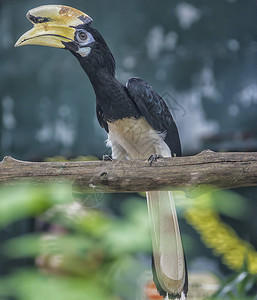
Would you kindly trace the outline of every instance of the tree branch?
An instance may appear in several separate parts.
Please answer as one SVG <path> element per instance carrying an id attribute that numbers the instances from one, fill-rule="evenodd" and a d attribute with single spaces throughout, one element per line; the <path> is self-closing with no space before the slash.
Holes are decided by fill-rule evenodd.
<path id="1" fill-rule="evenodd" d="M 0 183 L 5 184 L 25 180 L 30 180 L 36 183 L 71 181 L 85 190 L 89 192 L 95 191 L 108 192 L 132 192 L 156 190 L 177 190 L 198 191 L 201 187 L 206 186 L 224 189 L 251 186 L 257 186 L 257 153 L 217 153 L 207 150 L 199 154 L 194 156 L 159 159 L 150 166 L 148 160 L 124 161 L 114 161 L 110 162 L 100 161 L 78 162 L 27 162 L 15 160 L 9 156 L 5 157 L 0 164 Z"/>

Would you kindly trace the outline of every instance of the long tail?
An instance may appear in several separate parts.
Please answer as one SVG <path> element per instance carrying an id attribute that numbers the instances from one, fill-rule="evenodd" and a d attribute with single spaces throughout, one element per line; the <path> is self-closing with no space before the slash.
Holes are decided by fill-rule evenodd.
<path id="1" fill-rule="evenodd" d="M 175 299 L 186 299 L 188 282 L 186 265 L 177 217 L 175 206 L 172 193 L 168 191 L 153 191 L 151 192 L 147 192 L 147 197 L 148 209 L 151 227 L 153 254 L 153 272 L 155 284 L 161 295 Z"/>

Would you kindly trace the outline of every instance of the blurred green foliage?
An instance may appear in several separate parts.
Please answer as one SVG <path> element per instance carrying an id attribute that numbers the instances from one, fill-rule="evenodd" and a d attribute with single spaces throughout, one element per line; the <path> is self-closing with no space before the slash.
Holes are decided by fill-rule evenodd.
<path id="1" fill-rule="evenodd" d="M 35 216 L 41 213 L 56 204 L 65 203 L 71 201 L 71 192 L 69 187 L 65 185 L 63 186 L 54 185 L 54 186 L 49 185 L 47 188 L 41 187 L 36 187 L 29 184 L 25 185 L 17 185 L 9 187 L 2 187 L 0 190 L 0 228 L 8 225 L 23 218 L 31 216 Z"/>
<path id="2" fill-rule="evenodd" d="M 242 272 L 235 274 L 230 275 L 226 280 L 221 281 L 221 285 L 219 289 L 211 299 L 215 300 L 220 299 L 227 299 L 256 300 L 257 296 L 256 291 L 254 294 L 254 287 L 256 284 L 257 280 L 257 276 L 255 275 L 250 274 L 246 271 L 242 271 Z M 255 296 L 250 297 L 249 294 L 253 295 Z"/>
<path id="3" fill-rule="evenodd" d="M 144 271 L 145 267 L 138 258 L 139 254 L 150 253 L 150 235 L 148 229 L 148 220 L 146 204 L 136 198 L 130 200 L 122 206 L 123 217 L 111 216 L 97 210 L 88 209 L 73 199 L 71 192 L 70 185 L 50 185 L 38 187 L 28 184 L 0 188 L 0 227 L 3 228 L 15 221 L 29 217 L 36 216 L 49 224 L 49 230 L 45 232 L 29 234 L 10 239 L 1 246 L 1 253 L 9 259 L 35 258 L 36 267 L 24 268 L 18 267 L 10 274 L 0 279 L 0 299 L 7 299 L 11 296 L 19 300 L 37 300 L 46 299 L 63 300 L 74 299 L 78 300 L 97 299 L 131 299 L 136 297 L 138 275 Z"/>
<path id="4" fill-rule="evenodd" d="M 35 263 L 22 267 L 20 263 L 7 275 L 0 277 L 0 299 L 35 300 L 47 299 L 52 300 L 63 300 L 74 299 L 79 300 L 96 299 L 135 299 L 142 288 L 140 284 L 140 277 L 149 266 L 145 264 L 144 255 L 151 256 L 151 245 L 146 204 L 137 197 L 132 197 L 121 205 L 119 216 L 103 211 L 101 206 L 97 210 L 85 206 L 86 202 L 75 200 L 70 184 L 37 186 L 29 183 L 0 188 L 0 229 L 4 229 L 16 222 L 25 218 L 37 217 L 38 222 L 48 224 L 48 229 L 40 232 L 36 231 L 9 239 L 0 246 L 0 254 L 10 260 L 15 261 L 26 258 L 33 259 Z M 179 212 L 183 211 L 187 220 L 197 231 L 207 246 L 213 249 L 216 255 L 235 255 L 237 249 L 226 248 L 230 240 L 236 234 L 235 232 L 221 244 L 222 238 L 228 228 L 218 217 L 218 211 L 233 218 L 245 218 L 244 199 L 231 192 L 217 192 L 204 195 L 193 200 L 186 199 L 182 192 L 174 192 Z M 249 272 L 253 263 L 245 257 L 245 263 L 241 271 L 234 273 L 226 279 L 221 275 L 220 282 L 220 288 L 211 299 L 248 299 L 255 300 L 257 276 L 254 272 Z M 204 234 L 212 234 L 211 245 Z M 185 247 L 190 250 L 190 243 L 186 240 Z M 216 250 L 222 246 L 222 250 L 220 254 Z M 229 201 L 235 204 L 232 209 Z M 90 198 L 96 195 L 86 195 Z M 213 236 L 213 230 L 217 231 Z M 240 244 L 240 239 L 236 237 Z"/>

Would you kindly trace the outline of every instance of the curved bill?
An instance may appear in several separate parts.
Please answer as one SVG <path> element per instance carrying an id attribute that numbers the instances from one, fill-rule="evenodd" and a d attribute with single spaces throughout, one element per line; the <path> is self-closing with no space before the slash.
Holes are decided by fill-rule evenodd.
<path id="1" fill-rule="evenodd" d="M 86 24 L 90 25 L 92 23 L 93 19 L 84 13 L 76 9 L 67 6 L 59 5 L 45 5 L 33 9 L 28 12 L 26 16 L 33 24 L 33 28 L 22 35 L 16 43 L 15 46 L 16 47 L 24 45 L 37 45 L 50 46 L 60 48 L 65 48 L 62 42 L 70 42 L 74 41 L 74 34 L 76 30 L 75 28 L 80 25 Z"/>

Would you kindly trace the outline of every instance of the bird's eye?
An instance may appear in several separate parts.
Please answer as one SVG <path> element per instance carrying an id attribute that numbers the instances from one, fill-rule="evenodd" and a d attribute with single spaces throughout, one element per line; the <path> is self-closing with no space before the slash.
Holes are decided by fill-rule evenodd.
<path id="1" fill-rule="evenodd" d="M 85 41 L 87 39 L 87 35 L 86 32 L 82 31 L 80 31 L 77 35 L 78 40 Z"/>

